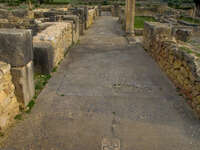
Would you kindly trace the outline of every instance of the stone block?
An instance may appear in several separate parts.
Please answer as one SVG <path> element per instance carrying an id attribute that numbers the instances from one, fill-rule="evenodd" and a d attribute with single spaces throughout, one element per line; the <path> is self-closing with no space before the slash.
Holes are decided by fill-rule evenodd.
<path id="1" fill-rule="evenodd" d="M 186 29 L 178 29 L 176 32 L 175 36 L 177 40 L 184 41 L 185 42 L 189 40 L 192 34 L 192 30 Z"/>
<path id="2" fill-rule="evenodd" d="M 15 94 L 19 103 L 26 106 L 30 101 L 34 95 L 35 94 L 34 79 L 33 63 L 31 60 L 28 64 L 22 67 L 13 67 L 11 68 L 12 80 L 14 84 L 15 88 Z"/>
<path id="3" fill-rule="evenodd" d="M 13 121 L 15 116 L 19 113 L 19 105 L 16 99 L 17 98 L 13 98 L 9 105 L 6 107 L 2 113 L 0 113 L 0 129 L 1 131 L 6 129 Z"/>
<path id="4" fill-rule="evenodd" d="M 145 22 L 144 25 L 143 38 L 144 36 L 144 47 L 145 49 L 149 49 L 151 45 L 152 46 L 154 46 L 153 47 L 160 42 L 170 40 L 172 39 L 171 28 L 169 24 L 167 24 L 156 22 Z M 153 43 L 154 45 L 152 45 Z"/>
<path id="5" fill-rule="evenodd" d="M 32 61 L 33 57 L 32 44 L 32 35 L 30 30 L 16 29 L 0 29 L 0 60 L 9 63 L 7 64 L 11 64 L 12 67 L 17 67 L 26 65 L 28 62 Z"/>
<path id="6" fill-rule="evenodd" d="M 59 64 L 59 63 L 64 57 L 65 54 L 70 46 L 71 46 L 72 42 L 72 21 L 67 21 L 69 22 L 61 22 L 55 23 L 51 26 L 47 28 L 41 32 L 37 34 L 38 35 L 34 37 L 34 43 L 37 42 L 46 42 L 50 44 L 53 48 L 53 59 L 51 60 L 54 68 L 55 67 Z"/>
<path id="7" fill-rule="evenodd" d="M 12 10 L 12 14 L 13 16 L 21 18 L 29 16 L 29 11 L 26 9 L 14 9 L 16 10 Z"/>
<path id="8" fill-rule="evenodd" d="M 19 105 L 16 99 L 16 97 L 14 93 L 15 88 L 12 82 L 12 78 L 10 72 L 10 65 L 4 62 L 0 62 L 0 131 L 2 131 L 8 127 L 12 122 L 14 119 L 15 115 L 17 115 L 19 111 Z"/>
<path id="9" fill-rule="evenodd" d="M 53 67 L 53 57 L 54 53 L 52 45 L 46 42 L 35 42 L 33 43 L 34 57 L 34 71 L 37 72 L 44 74 L 48 74 L 52 71 Z"/>
<path id="10" fill-rule="evenodd" d="M 67 15 L 65 16 L 64 16 L 63 20 L 71 20 L 73 22 L 72 27 L 72 33 L 73 31 L 72 39 L 73 43 L 77 43 L 77 42 L 79 38 L 79 17 L 75 15 Z"/>

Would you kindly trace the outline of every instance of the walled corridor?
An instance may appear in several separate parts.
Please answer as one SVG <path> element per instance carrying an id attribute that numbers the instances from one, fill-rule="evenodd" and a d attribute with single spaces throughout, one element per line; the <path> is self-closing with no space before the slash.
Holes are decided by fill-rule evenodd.
<path id="1" fill-rule="evenodd" d="M 79 45 L 71 49 L 70 53 L 63 61 L 60 66 L 38 98 L 34 107 L 30 115 L 10 130 L 7 140 L 5 140 L 3 148 L 7 150 L 92 150 L 183 150 L 199 150 L 200 144 L 200 122 L 195 118 L 193 113 L 182 97 L 177 93 L 175 88 L 159 67 L 154 61 L 144 50 L 139 44 L 129 45 L 116 19 L 109 16 L 103 16 L 98 18 L 92 27 L 81 37 Z"/>

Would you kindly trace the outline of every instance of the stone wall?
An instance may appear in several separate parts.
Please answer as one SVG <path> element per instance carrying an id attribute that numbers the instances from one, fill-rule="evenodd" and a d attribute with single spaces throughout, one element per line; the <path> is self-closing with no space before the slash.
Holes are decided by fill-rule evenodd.
<path id="1" fill-rule="evenodd" d="M 49 74 L 53 69 L 53 68 L 58 66 L 60 62 L 64 57 L 70 47 L 74 44 L 78 42 L 80 33 L 80 27 L 82 33 L 91 25 L 99 14 L 99 10 L 98 7 L 87 7 L 71 8 L 35 10 L 34 14 L 26 10 L 16 10 L 10 11 L 0 9 L 0 81 L 0 131 L 9 126 L 13 119 L 18 113 L 20 108 L 26 107 L 32 99 L 35 93 L 34 80 L 34 73 Z M 32 20 L 34 24 L 30 24 Z"/>
<path id="2" fill-rule="evenodd" d="M 191 106 L 196 114 L 200 117 L 200 59 L 199 55 L 196 51 L 185 49 L 179 45 L 178 45 L 171 33 L 172 33 L 172 28 L 167 24 L 156 23 L 152 23 L 148 22 L 149 23 L 145 23 L 144 32 L 144 47 L 149 54 L 153 57 L 163 70 L 173 82 L 180 91 L 185 97 L 187 101 Z"/>
<path id="3" fill-rule="evenodd" d="M 54 67 L 58 66 L 59 62 L 64 58 L 65 53 L 66 53 L 68 48 L 72 45 L 72 24 L 74 23 L 68 22 L 51 22 L 52 25 L 48 27 L 44 30 L 33 37 L 34 57 L 35 72 L 36 71 L 38 71 L 42 73 L 50 73 Z"/>
<path id="4" fill-rule="evenodd" d="M 15 116 L 18 114 L 19 110 L 19 105 L 16 98 L 14 91 L 15 91 L 15 88 L 12 82 L 12 78 L 10 70 L 11 68 L 9 64 L 5 63 L 0 61 L 0 131 L 1 131 L 7 128 L 12 122 Z"/>
<path id="5" fill-rule="evenodd" d="M 31 11 L 24 9 L 15 9 L 11 11 L 10 11 L 6 9 L 0 9 L 0 28 L 12 28 L 27 29 L 34 28 L 35 25 L 33 21 L 34 15 L 35 14 Z"/>

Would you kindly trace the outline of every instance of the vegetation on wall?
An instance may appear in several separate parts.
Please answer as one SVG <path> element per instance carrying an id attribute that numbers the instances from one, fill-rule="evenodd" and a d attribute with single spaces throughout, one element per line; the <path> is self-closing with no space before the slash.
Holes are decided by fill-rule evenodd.
<path id="1" fill-rule="evenodd" d="M 135 20 L 134 27 L 137 28 L 144 28 L 144 23 L 145 21 L 154 22 L 156 21 L 154 17 L 142 16 L 135 16 Z"/>
<path id="2" fill-rule="evenodd" d="M 164 0 L 169 3 L 167 4 L 171 7 L 173 7 L 179 9 L 186 9 L 195 8 L 195 12 L 197 16 L 200 16 L 200 0 Z"/>

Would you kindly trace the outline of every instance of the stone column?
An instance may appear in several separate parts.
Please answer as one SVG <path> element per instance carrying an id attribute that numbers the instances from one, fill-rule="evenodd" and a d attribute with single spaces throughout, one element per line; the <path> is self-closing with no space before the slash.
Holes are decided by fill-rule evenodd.
<path id="1" fill-rule="evenodd" d="M 135 10 L 135 0 L 126 0 L 126 4 L 125 15 L 125 27 L 126 33 L 130 35 L 134 35 L 134 26 Z"/>

